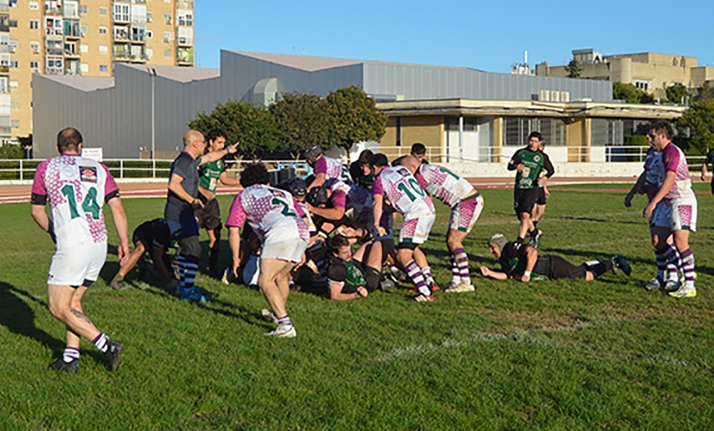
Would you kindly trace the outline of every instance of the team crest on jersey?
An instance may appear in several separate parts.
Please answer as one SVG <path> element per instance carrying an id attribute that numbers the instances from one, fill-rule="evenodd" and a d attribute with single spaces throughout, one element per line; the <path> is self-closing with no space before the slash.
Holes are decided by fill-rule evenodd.
<path id="1" fill-rule="evenodd" d="M 89 182 L 96 183 L 98 178 L 97 173 L 97 168 L 93 167 L 79 166 L 80 174 L 80 180 L 84 182 Z"/>
<path id="2" fill-rule="evenodd" d="M 538 155 L 537 154 L 534 158 L 535 163 L 536 162 L 539 162 L 541 159 L 542 158 Z"/>

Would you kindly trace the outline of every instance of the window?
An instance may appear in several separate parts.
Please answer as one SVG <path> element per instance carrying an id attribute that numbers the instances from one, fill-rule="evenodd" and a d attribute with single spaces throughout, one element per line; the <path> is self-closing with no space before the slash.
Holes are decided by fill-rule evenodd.
<path id="1" fill-rule="evenodd" d="M 63 39 L 49 39 L 49 38 L 45 40 L 45 47 L 47 55 L 63 55 Z"/>
<path id="2" fill-rule="evenodd" d="M 101 26 L 98 28 L 99 34 L 106 35 L 108 32 L 108 28 L 104 26 Z"/>
<path id="3" fill-rule="evenodd" d="M 32 10 L 39 10 L 39 3 L 36 1 L 30 1 L 29 4 L 29 9 Z"/>
<path id="4" fill-rule="evenodd" d="M 153 31 L 149 30 L 148 31 L 147 29 L 146 34 L 147 39 L 153 37 Z"/>
<path id="5" fill-rule="evenodd" d="M 0 77 L 0 93 L 7 93 L 9 92 L 8 85 L 8 78 L 6 77 Z"/>
<path id="6" fill-rule="evenodd" d="M 30 68 L 33 69 L 39 69 L 39 62 L 37 61 L 31 61 L 30 64 Z"/>
<path id="7" fill-rule="evenodd" d="M 105 45 L 100 45 L 99 48 L 99 53 L 102 54 L 108 54 L 108 47 Z"/>
<path id="8" fill-rule="evenodd" d="M 30 29 L 39 29 L 39 20 L 31 20 L 29 21 Z"/>
<path id="9" fill-rule="evenodd" d="M 108 9 L 105 7 L 100 7 L 99 10 L 99 14 L 100 16 L 104 16 L 108 15 Z"/>
<path id="10" fill-rule="evenodd" d="M 188 27 L 192 26 L 193 22 L 192 15 L 192 11 L 188 10 L 181 10 L 177 11 L 177 17 L 178 25 L 181 26 L 188 26 Z"/>
<path id="11" fill-rule="evenodd" d="M 153 50 L 149 48 L 148 47 L 145 51 L 145 55 L 147 60 L 151 60 L 151 59 L 153 55 Z"/>
<path id="12" fill-rule="evenodd" d="M 80 47 L 80 53 L 87 53 L 89 52 L 89 48 L 87 44 L 81 44 Z"/>
<path id="13" fill-rule="evenodd" d="M 66 17 L 77 17 L 78 15 L 78 5 L 77 1 L 64 0 L 63 5 L 63 15 Z"/>
<path id="14" fill-rule="evenodd" d="M 108 72 L 108 66 L 106 65 L 100 65 L 99 67 L 99 71 L 102 72 Z"/>
<path id="15" fill-rule="evenodd" d="M 49 17 L 45 17 L 45 29 L 46 35 L 51 36 L 63 36 L 63 25 L 62 18 Z"/>
<path id="16" fill-rule="evenodd" d="M 18 61 L 16 60 L 10 60 L 10 67 L 13 68 L 17 68 L 18 66 Z"/>
<path id="17" fill-rule="evenodd" d="M 172 23 L 172 16 L 169 14 L 164 14 L 164 17 L 166 24 L 171 25 Z"/>
<path id="18" fill-rule="evenodd" d="M 77 53 L 77 47 L 75 42 L 65 42 L 64 45 L 64 50 L 66 55 L 76 55 Z"/>
<path id="19" fill-rule="evenodd" d="M 8 21 L 9 28 L 10 27 L 17 28 L 17 20 L 12 20 L 12 19 Z"/>
<path id="20" fill-rule="evenodd" d="M 80 28 L 80 34 L 83 38 L 88 32 L 88 26 L 86 25 L 81 25 Z"/>
<path id="21" fill-rule="evenodd" d="M 172 57 L 172 50 L 165 50 L 164 53 L 164 57 L 168 57 L 166 58 Z"/>
<path id="22" fill-rule="evenodd" d="M 14 128 L 19 128 L 20 126 L 20 120 L 18 119 L 15 119 L 11 120 L 11 127 Z M 19 104 L 17 108 L 18 110 L 19 108 Z"/>
<path id="23" fill-rule="evenodd" d="M 128 22 L 130 19 L 130 5 L 124 4 L 114 3 L 113 13 L 114 21 Z"/>
<path id="24" fill-rule="evenodd" d="M 151 12 L 147 12 L 146 14 L 146 18 L 147 22 L 152 22 L 153 17 L 153 13 Z"/>
<path id="25" fill-rule="evenodd" d="M 88 73 L 89 71 L 89 65 L 86 63 L 81 63 L 80 66 L 80 71 L 83 73 Z"/>
<path id="26" fill-rule="evenodd" d="M 88 7 L 85 5 L 80 5 L 79 8 L 79 12 L 82 14 L 87 14 L 88 12 Z"/>
<path id="27" fill-rule="evenodd" d="M 164 42 L 168 42 L 172 40 L 172 33 L 169 31 L 165 31 L 164 34 Z"/>
<path id="28" fill-rule="evenodd" d="M 11 109 L 15 110 L 19 110 L 20 108 L 20 101 L 18 100 L 11 100 Z"/>
<path id="29" fill-rule="evenodd" d="M 37 41 L 31 41 L 30 44 L 30 48 L 33 53 L 38 54 L 39 54 L 40 50 L 40 43 Z"/>

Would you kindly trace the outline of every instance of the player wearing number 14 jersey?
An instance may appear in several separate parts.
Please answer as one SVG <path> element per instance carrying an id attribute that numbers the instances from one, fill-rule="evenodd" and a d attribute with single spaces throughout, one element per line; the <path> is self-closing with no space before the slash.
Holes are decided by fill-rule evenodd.
<path id="1" fill-rule="evenodd" d="M 104 201 L 110 206 L 119 238 L 118 255 L 121 265 L 125 263 L 129 253 L 127 220 L 116 183 L 105 166 L 92 159 L 81 157 L 82 137 L 77 129 L 69 128 L 61 131 L 57 138 L 57 148 L 61 155 L 44 161 L 37 168 L 32 189 L 31 212 L 33 218 L 41 228 L 48 232 L 56 243 L 56 252 L 53 257 L 48 278 L 48 303 L 51 313 L 65 324 L 67 344 L 63 356 L 49 366 L 54 370 L 77 371 L 79 367 L 79 355 L 80 335 L 90 340 L 102 351 L 105 364 L 110 371 L 115 371 L 119 365 L 119 356 L 123 348 L 121 343 L 107 339 L 83 313 L 81 302 L 83 295 L 97 278 L 106 258 L 107 248 L 107 236 L 102 209 Z M 45 211 L 45 206 L 48 201 L 51 209 L 51 219 Z"/>
<path id="2" fill-rule="evenodd" d="M 304 212 L 289 192 L 268 186 L 269 174 L 264 165 L 255 163 L 247 166 L 240 176 L 241 185 L 246 188 L 237 195 L 232 204 L 226 224 L 229 230 L 229 240 L 233 256 L 233 275 L 237 277 L 237 272 L 240 265 L 240 229 L 247 220 L 253 230 L 262 241 L 262 249 L 260 257 L 258 284 L 271 308 L 262 312 L 265 319 L 278 324 L 278 328 L 264 335 L 283 337 L 296 337 L 296 332 L 287 313 L 286 304 L 289 292 L 289 275 L 292 270 L 302 259 L 309 240 L 308 226 L 303 219 Z"/>
<path id="3" fill-rule="evenodd" d="M 404 221 L 400 231 L 397 255 L 397 261 L 401 264 L 415 284 L 419 293 L 413 299 L 420 302 L 425 301 L 432 302 L 433 298 L 431 289 L 427 286 L 422 269 L 429 267 L 425 257 L 422 253 L 414 253 L 418 246 L 426 241 L 435 219 L 435 210 L 431 200 L 408 169 L 403 166 L 388 167 L 388 160 L 384 154 L 375 154 L 370 160 L 370 165 L 375 178 L 372 188 L 373 200 L 373 218 L 375 225 L 375 229 L 379 235 L 386 235 L 385 229 L 378 223 L 382 216 L 384 200 L 389 200 L 396 211 L 403 215 Z"/>

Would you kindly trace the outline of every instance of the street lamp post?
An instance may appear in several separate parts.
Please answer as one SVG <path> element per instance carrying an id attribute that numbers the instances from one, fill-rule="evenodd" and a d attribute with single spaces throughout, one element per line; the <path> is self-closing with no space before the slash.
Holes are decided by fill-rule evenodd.
<path id="1" fill-rule="evenodd" d="M 151 77 L 151 140 L 151 147 L 152 169 L 152 178 L 156 179 L 156 175 L 155 138 L 155 87 L 156 69 L 153 67 L 149 67 L 148 70 Z"/>

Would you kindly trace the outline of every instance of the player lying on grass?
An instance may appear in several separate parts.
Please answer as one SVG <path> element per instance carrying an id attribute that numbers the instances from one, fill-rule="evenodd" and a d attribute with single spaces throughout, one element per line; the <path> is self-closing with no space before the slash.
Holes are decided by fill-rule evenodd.
<path id="1" fill-rule="evenodd" d="M 165 219 L 161 218 L 157 218 L 143 223 L 134 230 L 132 240 L 134 244 L 134 249 L 130 254 L 125 264 L 120 269 L 109 285 L 116 290 L 125 290 L 124 278 L 139 262 L 146 252 L 150 255 L 154 264 L 153 267 L 148 267 L 154 276 L 169 289 L 174 292 L 178 284 L 174 278 L 168 253 L 171 240 L 171 235 Z"/>
<path id="2" fill-rule="evenodd" d="M 608 271 L 619 269 L 629 276 L 632 268 L 623 256 L 616 256 L 609 260 L 585 262 L 579 266 L 573 265 L 562 257 L 551 255 L 538 255 L 538 251 L 533 247 L 518 241 L 510 242 L 501 234 L 494 234 L 488 241 L 490 253 L 497 258 L 501 267 L 501 271 L 492 270 L 484 266 L 479 267 L 482 275 L 499 280 L 505 280 L 509 278 L 519 279 L 523 282 L 528 282 L 535 276 L 553 279 L 583 279 L 587 281 L 592 281 Z"/>

